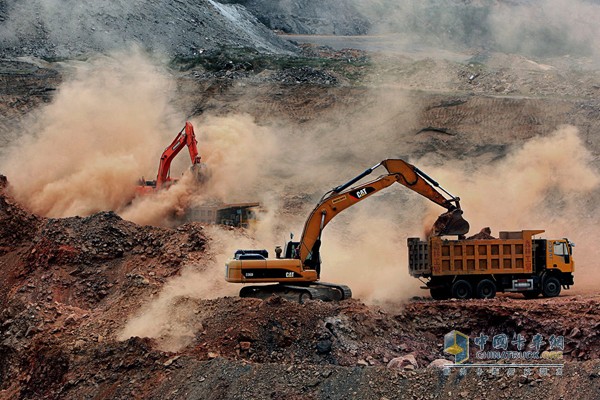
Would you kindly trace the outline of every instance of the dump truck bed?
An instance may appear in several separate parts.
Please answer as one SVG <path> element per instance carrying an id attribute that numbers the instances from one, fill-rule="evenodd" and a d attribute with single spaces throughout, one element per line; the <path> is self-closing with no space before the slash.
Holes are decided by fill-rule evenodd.
<path id="1" fill-rule="evenodd" d="M 409 260 L 409 271 L 412 276 L 421 277 L 452 275 L 499 274 L 524 274 L 533 272 L 533 259 L 532 236 L 544 232 L 543 230 L 526 230 L 518 232 L 500 232 L 500 239 L 450 240 L 439 237 L 432 237 L 427 241 L 422 241 L 418 238 L 408 238 Z"/>

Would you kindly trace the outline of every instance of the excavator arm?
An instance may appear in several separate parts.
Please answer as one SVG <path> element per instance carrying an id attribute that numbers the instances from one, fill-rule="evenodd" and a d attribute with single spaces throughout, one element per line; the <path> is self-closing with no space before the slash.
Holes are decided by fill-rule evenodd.
<path id="1" fill-rule="evenodd" d="M 305 224 L 300 244 L 300 259 L 306 267 L 318 269 L 319 261 L 320 240 L 323 229 L 333 218 L 346 209 L 396 182 L 420 194 L 435 203 L 449 210 L 440 216 L 434 225 L 433 235 L 465 235 L 469 229 L 469 223 L 462 218 L 462 210 L 460 209 L 459 198 L 455 197 L 440 187 L 438 183 L 414 166 L 400 159 L 387 159 L 366 170 L 361 174 L 344 184 L 337 187 L 326 193 L 310 215 Z M 384 166 L 388 173 L 374 180 L 349 189 L 348 188 L 371 173 L 380 166 Z M 444 197 L 436 188 L 447 194 L 450 198 Z"/>
<path id="2" fill-rule="evenodd" d="M 186 122 L 185 127 L 181 130 L 173 141 L 165 150 L 162 155 L 160 160 L 156 184 L 156 188 L 161 188 L 165 183 L 171 180 L 170 175 L 170 167 L 173 159 L 177 156 L 184 146 L 188 146 L 189 153 L 193 166 L 200 164 L 200 158 L 197 147 L 197 141 L 195 135 L 193 126 L 190 122 Z"/>

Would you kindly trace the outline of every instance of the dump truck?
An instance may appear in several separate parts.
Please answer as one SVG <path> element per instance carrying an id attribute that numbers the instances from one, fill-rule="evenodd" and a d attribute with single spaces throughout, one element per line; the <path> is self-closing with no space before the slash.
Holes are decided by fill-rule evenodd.
<path id="1" fill-rule="evenodd" d="M 562 288 L 569 289 L 574 282 L 573 275 L 575 266 L 572 253 L 574 244 L 566 238 L 553 240 L 534 237 L 545 232 L 544 230 L 524 230 L 516 232 L 500 232 L 498 239 L 465 239 L 451 240 L 435 235 L 424 241 L 418 238 L 408 238 L 409 274 L 420 279 L 426 284 L 423 288 L 428 289 L 434 299 L 456 298 L 460 299 L 477 298 L 493 298 L 497 292 L 520 292 L 527 298 L 535 298 L 541 294 L 545 297 L 554 297 L 559 295 Z"/>

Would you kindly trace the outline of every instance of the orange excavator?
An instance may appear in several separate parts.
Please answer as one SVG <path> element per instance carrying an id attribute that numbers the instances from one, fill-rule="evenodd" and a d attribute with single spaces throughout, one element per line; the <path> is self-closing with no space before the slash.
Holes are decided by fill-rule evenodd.
<path id="1" fill-rule="evenodd" d="M 187 146 L 192 164 L 191 168 L 197 179 L 201 182 L 206 176 L 205 166 L 201 162 L 197 146 L 197 142 L 193 126 L 190 122 L 186 122 L 185 126 L 177 135 L 173 141 L 164 151 L 161 156 L 156 180 L 148 181 L 143 178 L 141 178 L 135 194 L 141 195 L 151 193 L 159 189 L 168 188 L 178 180 L 170 177 L 170 172 L 171 164 L 173 160 L 185 146 Z"/>
<path id="2" fill-rule="evenodd" d="M 350 288 L 344 285 L 320 282 L 321 259 L 320 255 L 321 239 L 324 228 L 339 213 L 396 182 L 420 194 L 435 203 L 447 209 L 434 224 L 431 234 L 436 236 L 449 235 L 457 235 L 461 237 L 469 231 L 469 223 L 463 219 L 458 196 L 454 197 L 420 169 L 400 159 L 385 159 L 349 181 L 327 192 L 310 214 L 305 224 L 302 236 L 299 242 L 288 241 L 283 256 L 281 247 L 275 247 L 276 259 L 269 259 L 267 250 L 237 250 L 233 258 L 226 263 L 226 281 L 234 283 L 272 283 L 267 285 L 255 285 L 242 287 L 240 297 L 250 297 L 265 298 L 273 294 L 301 302 L 310 299 L 319 299 L 329 301 L 350 298 L 352 294 Z M 350 188 L 354 184 L 370 174 L 380 166 L 386 167 L 387 173 L 372 181 Z M 444 197 L 436 188 L 445 193 L 449 198 Z"/>

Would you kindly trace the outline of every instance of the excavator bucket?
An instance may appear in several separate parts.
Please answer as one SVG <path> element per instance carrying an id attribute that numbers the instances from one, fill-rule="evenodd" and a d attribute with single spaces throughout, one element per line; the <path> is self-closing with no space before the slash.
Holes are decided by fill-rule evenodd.
<path id="1" fill-rule="evenodd" d="M 459 209 L 454 209 L 439 216 L 433 226 L 432 234 L 433 236 L 452 235 L 464 235 L 468 232 L 470 227 L 468 222 L 462 217 L 463 211 Z"/>
<path id="2" fill-rule="evenodd" d="M 196 163 L 191 166 L 190 169 L 193 175 L 196 182 L 200 184 L 206 183 L 210 178 L 211 173 L 205 163 Z"/>

